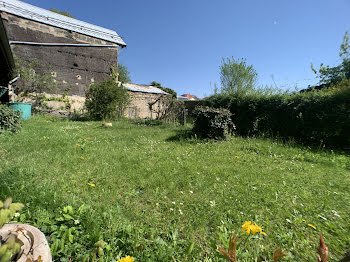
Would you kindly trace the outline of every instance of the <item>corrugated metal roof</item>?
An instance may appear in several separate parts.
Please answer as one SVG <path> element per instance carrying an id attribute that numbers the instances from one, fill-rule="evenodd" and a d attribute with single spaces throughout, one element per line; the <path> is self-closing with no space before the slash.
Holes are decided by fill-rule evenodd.
<path id="1" fill-rule="evenodd" d="M 128 83 L 123 83 L 124 88 L 125 88 L 130 91 L 135 92 L 151 93 L 158 94 L 169 94 L 156 87 L 148 85 L 143 85 Z"/>
<path id="2" fill-rule="evenodd" d="M 17 0 L 0 0 L 0 11 L 2 11 L 22 17 L 46 24 L 80 33 L 97 38 L 112 42 L 122 46 L 127 46 L 123 40 L 115 31 L 94 25 L 72 18 L 49 11 Z"/>

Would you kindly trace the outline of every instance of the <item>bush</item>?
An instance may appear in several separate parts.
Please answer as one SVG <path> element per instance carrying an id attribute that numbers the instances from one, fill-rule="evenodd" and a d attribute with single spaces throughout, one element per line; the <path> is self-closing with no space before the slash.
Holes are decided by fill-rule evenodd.
<path id="1" fill-rule="evenodd" d="M 126 89 L 116 83 L 114 79 L 110 78 L 103 81 L 99 83 L 92 84 L 86 93 L 86 98 L 85 105 L 88 112 L 89 117 L 94 120 L 101 120 L 112 119 L 116 117 L 122 117 L 126 106 L 130 103 L 130 98 L 128 93 Z"/>
<path id="2" fill-rule="evenodd" d="M 5 105 L 1 105 L 0 103 L 0 134 L 5 130 L 15 133 L 21 129 L 21 124 L 20 113 Z"/>
<path id="3" fill-rule="evenodd" d="M 326 92 L 312 92 L 290 95 L 286 94 L 282 95 L 260 96 L 256 95 L 246 96 L 234 96 L 216 95 L 209 98 L 205 103 L 205 105 L 217 108 L 228 108 L 234 117 L 237 128 L 237 134 L 242 136 L 267 135 L 283 138 L 291 138 L 304 144 L 323 145 L 330 147 L 340 147 L 345 149 L 350 147 L 350 82 L 343 81 L 340 87 Z"/>
<path id="4" fill-rule="evenodd" d="M 194 119 L 194 126 L 193 130 L 195 134 L 201 137 L 206 138 L 212 138 L 216 139 L 221 138 L 227 138 L 228 135 L 232 135 L 235 129 L 235 125 L 233 123 L 231 119 L 232 115 L 228 110 L 224 109 L 217 109 L 206 107 L 198 107 L 193 111 Z"/>

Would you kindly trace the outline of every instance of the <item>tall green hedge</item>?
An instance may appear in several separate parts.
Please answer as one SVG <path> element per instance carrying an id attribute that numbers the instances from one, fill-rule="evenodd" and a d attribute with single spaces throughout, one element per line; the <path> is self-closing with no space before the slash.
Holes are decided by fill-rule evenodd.
<path id="1" fill-rule="evenodd" d="M 346 86 L 330 92 L 314 92 L 290 95 L 254 96 L 233 96 L 215 95 L 207 99 L 204 103 L 208 106 L 218 108 L 228 108 L 233 116 L 237 134 L 242 136 L 267 135 L 283 138 L 291 138 L 297 141 L 308 144 L 323 145 L 330 147 L 350 148 L 350 82 L 345 82 Z"/>

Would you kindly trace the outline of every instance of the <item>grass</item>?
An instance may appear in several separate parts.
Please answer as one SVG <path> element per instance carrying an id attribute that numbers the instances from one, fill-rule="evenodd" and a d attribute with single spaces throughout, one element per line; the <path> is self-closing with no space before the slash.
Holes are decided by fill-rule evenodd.
<path id="1" fill-rule="evenodd" d="M 225 261 L 216 250 L 216 245 L 224 245 L 233 232 L 239 234 L 243 223 L 248 220 L 254 221 L 263 226 L 267 237 L 254 236 L 243 244 L 245 236 L 240 238 L 238 246 L 239 261 L 264 261 L 270 259 L 275 248 L 281 248 L 288 254 L 282 261 L 316 261 L 316 251 L 319 233 L 323 234 L 331 255 L 330 261 L 338 261 L 350 247 L 350 159 L 346 154 L 314 150 L 290 144 L 283 144 L 273 140 L 238 137 L 219 142 L 183 139 L 178 134 L 189 128 L 164 125 L 151 127 L 138 125 L 125 121 L 114 122 L 112 128 L 101 128 L 99 122 L 76 122 L 61 120 L 51 117 L 36 116 L 24 123 L 22 131 L 15 135 L 0 135 L 0 199 L 11 196 L 17 201 L 27 204 L 24 212 L 29 220 L 34 221 L 40 227 L 46 224 L 40 221 L 50 219 L 68 204 L 76 208 L 84 204 L 87 211 L 81 222 L 84 226 L 81 233 L 87 241 L 85 250 L 91 250 L 94 242 L 102 238 L 112 246 L 112 256 L 133 255 L 137 261 Z M 68 261 L 64 253 L 55 257 L 56 261 Z M 315 229 L 307 224 L 315 225 Z"/>

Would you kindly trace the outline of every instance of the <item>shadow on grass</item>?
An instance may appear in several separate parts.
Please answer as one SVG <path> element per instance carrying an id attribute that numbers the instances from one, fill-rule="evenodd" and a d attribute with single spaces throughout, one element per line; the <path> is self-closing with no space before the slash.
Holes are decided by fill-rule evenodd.
<path id="1" fill-rule="evenodd" d="M 177 130 L 175 135 L 170 137 L 166 139 L 166 141 L 171 142 L 194 142 L 200 140 L 202 140 L 196 136 L 193 132 L 192 130 Z"/>
<path id="2" fill-rule="evenodd" d="M 215 142 L 213 143 L 220 142 L 218 143 L 230 140 L 230 137 L 226 138 L 216 138 L 218 139 L 203 137 L 198 135 L 194 133 L 190 128 L 190 130 L 186 129 L 188 130 L 177 130 L 175 135 L 170 137 L 166 139 L 166 141 L 171 142 L 177 142 L 196 143 L 206 143 Z"/>

